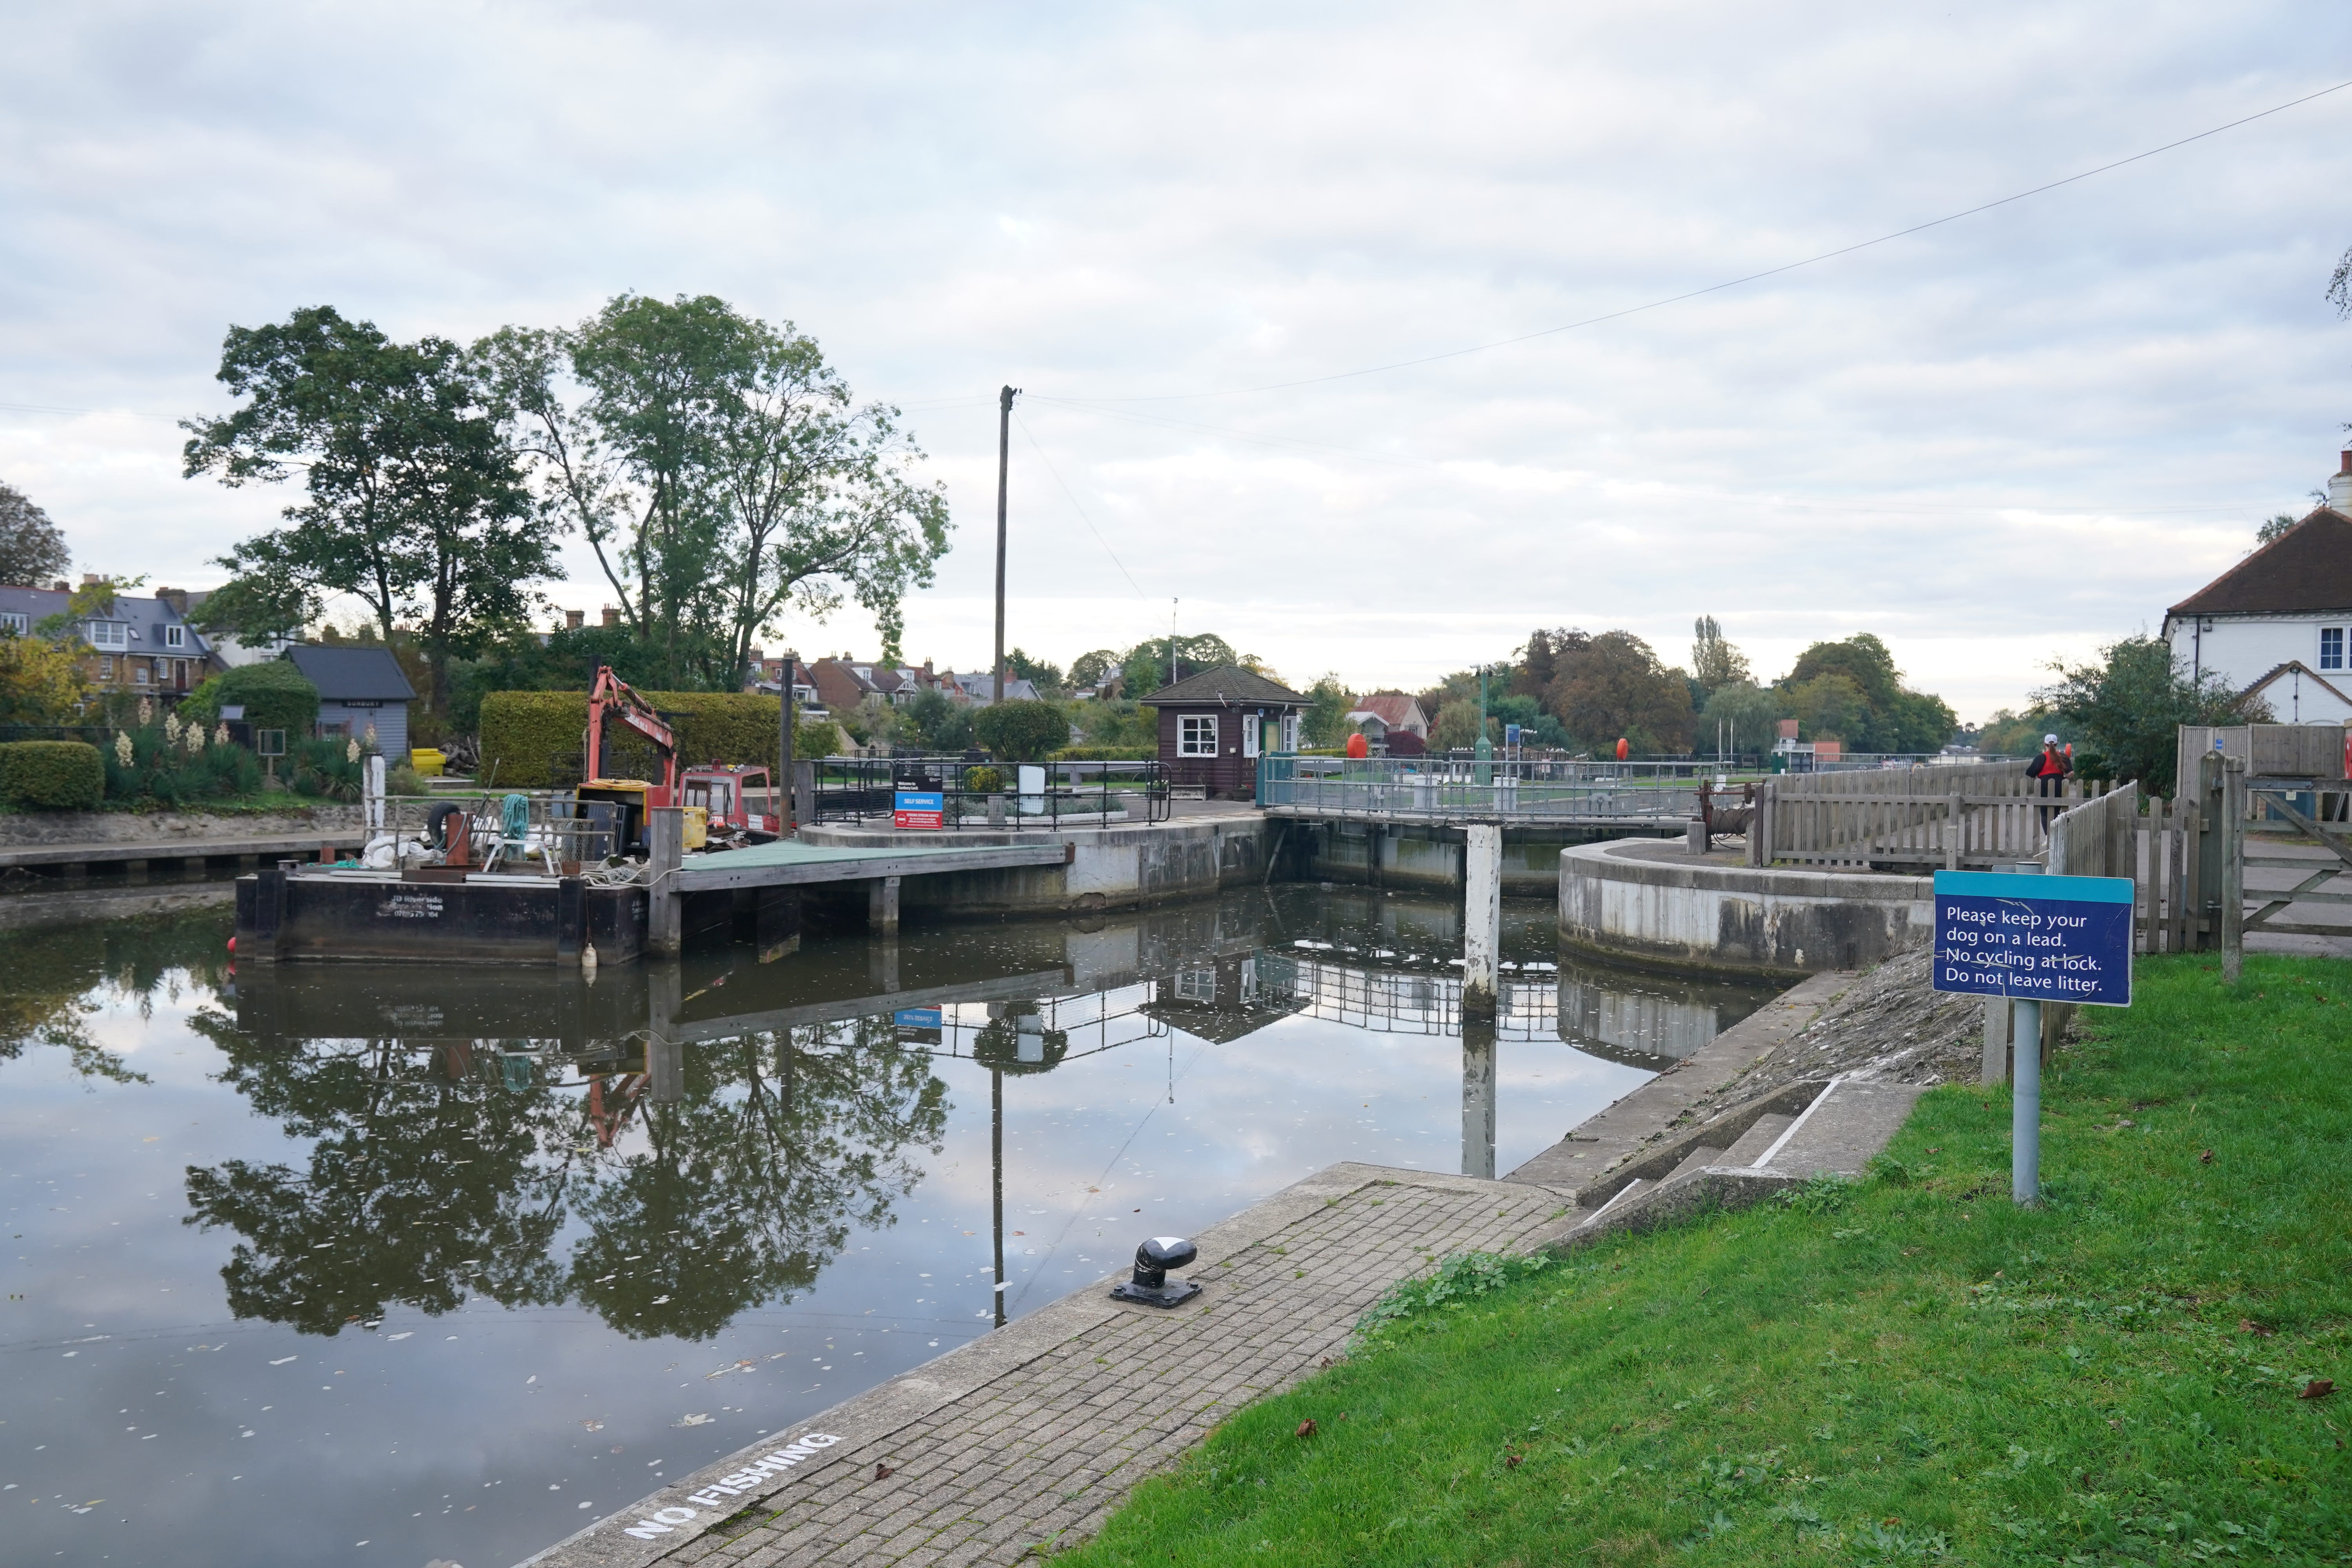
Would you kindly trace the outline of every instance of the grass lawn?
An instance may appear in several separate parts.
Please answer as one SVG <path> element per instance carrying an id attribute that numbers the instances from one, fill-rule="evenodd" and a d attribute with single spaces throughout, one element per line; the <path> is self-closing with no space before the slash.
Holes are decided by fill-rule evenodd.
<path id="1" fill-rule="evenodd" d="M 1340 1364 L 1229 1421 L 1172 1477 L 1144 1484 L 1095 1540 L 1055 1559 L 1066 1568 L 1117 1564 L 2011 1563 L 2348 1562 L 2352 1549 L 2352 963 L 2252 956 L 2233 994 L 2210 958 L 2142 959 L 2132 1010 L 2090 1010 L 2087 1039 L 2064 1050 L 2045 1077 L 2044 1208 L 2021 1212 L 2008 1202 L 2008 1096 L 1961 1085 L 1931 1092 L 1868 1181 L 1590 1248 L 1486 1293 L 1417 1309 L 1377 1331 Z M 2347 1384 L 2346 1393 L 2301 1398 L 2315 1378 Z"/>

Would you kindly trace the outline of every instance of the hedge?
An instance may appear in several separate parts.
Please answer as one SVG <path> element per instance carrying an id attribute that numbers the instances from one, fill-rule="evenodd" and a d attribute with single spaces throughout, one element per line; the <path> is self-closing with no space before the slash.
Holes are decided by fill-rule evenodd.
<path id="1" fill-rule="evenodd" d="M 104 795 L 106 777 L 102 757 L 95 746 L 83 742 L 35 741 L 0 743 L 0 800 L 21 810 L 98 810 Z"/>
<path id="2" fill-rule="evenodd" d="M 520 787 L 556 787 L 579 782 L 587 719 L 586 691 L 496 691 L 483 697 L 480 724 L 480 777 Z M 642 691 L 638 694 L 666 719 L 679 740 L 679 763 L 777 763 L 780 723 L 779 699 L 753 694 Z M 656 767 L 652 748 L 617 721 L 611 728 L 605 773 L 614 777 L 653 777 Z M 830 722 L 795 725 L 795 757 L 832 755 L 839 748 L 838 733 Z"/>
<path id="3" fill-rule="evenodd" d="M 1152 761 L 1157 759 L 1158 746 L 1080 745 L 1062 748 L 1052 754 L 1052 761 Z"/>

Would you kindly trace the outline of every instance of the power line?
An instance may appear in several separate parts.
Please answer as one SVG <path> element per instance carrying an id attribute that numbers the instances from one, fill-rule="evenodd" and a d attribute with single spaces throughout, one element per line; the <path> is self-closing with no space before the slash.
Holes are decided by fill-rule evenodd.
<path id="1" fill-rule="evenodd" d="M 1147 596 L 1093 523 L 1083 507 L 1050 461 L 1024 422 L 1016 412 L 1013 416 L 1045 467 L 1090 532 L 1118 567 L 1139 597 Z"/>
<path id="2" fill-rule="evenodd" d="M 1798 260 L 1700 288 L 1548 329 L 1452 351 L 1348 371 L 1271 384 L 1202 393 L 1091 399 L 1095 402 L 1160 402 L 1236 395 L 1315 385 L 1429 364 L 1525 342 L 1622 319 L 1822 263 L 1969 217 L 2107 173 L 2283 112 L 2352 87 L 2347 80 L 2126 157 L 1983 204 Z"/>

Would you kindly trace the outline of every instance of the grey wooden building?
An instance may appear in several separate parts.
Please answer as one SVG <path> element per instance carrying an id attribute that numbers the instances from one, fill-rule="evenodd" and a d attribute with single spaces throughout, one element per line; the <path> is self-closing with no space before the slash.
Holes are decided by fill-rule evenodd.
<path id="1" fill-rule="evenodd" d="M 318 728 L 320 734 L 363 738 L 370 727 L 375 731 L 379 751 L 392 766 L 404 763 L 409 751 L 408 705 L 417 695 L 390 649 L 380 646 L 299 645 L 288 649 L 284 657 L 320 691 Z"/>

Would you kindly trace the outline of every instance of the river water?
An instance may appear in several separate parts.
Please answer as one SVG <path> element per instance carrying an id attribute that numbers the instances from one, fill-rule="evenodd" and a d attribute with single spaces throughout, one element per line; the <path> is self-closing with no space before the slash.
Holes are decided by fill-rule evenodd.
<path id="1" fill-rule="evenodd" d="M 1335 1160 L 1501 1173 L 1763 1002 L 1767 991 L 1603 970 L 1562 960 L 1546 907 L 1507 911 L 1505 1002 L 1492 1044 L 1457 1021 L 1459 908 L 1415 898 L 1301 885 L 1072 927 L 1043 921 L 911 930 L 887 944 L 851 929 L 766 966 L 745 946 L 597 976 L 346 964 L 229 969 L 226 909 L 0 931 L 0 1190 L 8 1227 L 0 1352 L 0 1510 L 11 1563 L 509 1564 L 689 1470 L 1121 1268 L 1145 1236 L 1198 1231 Z"/>

